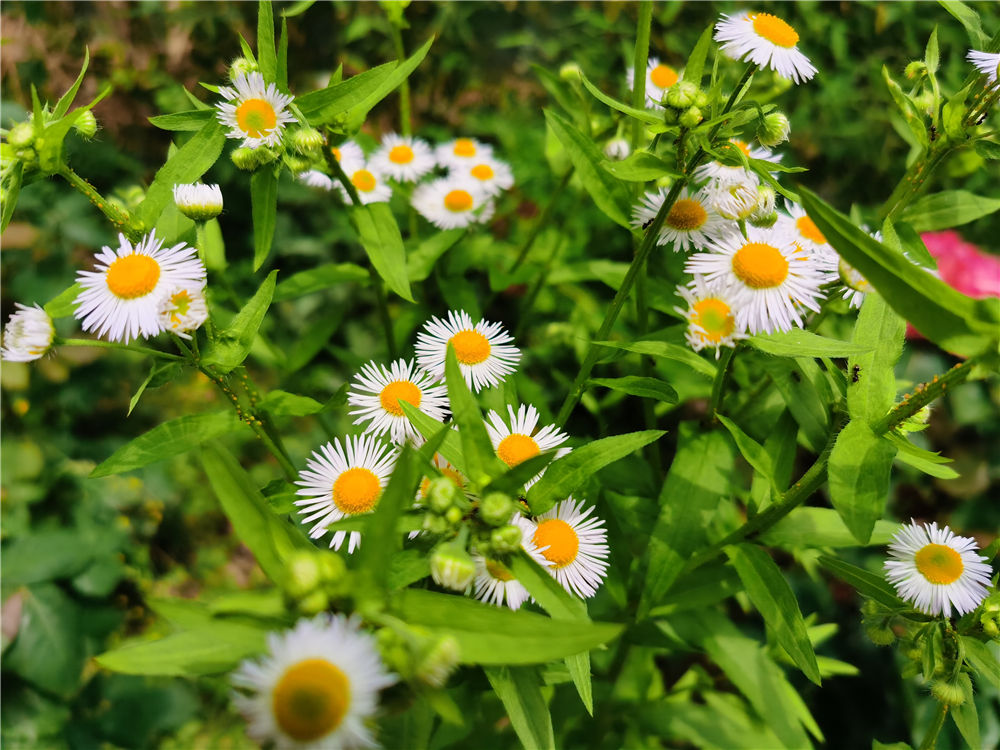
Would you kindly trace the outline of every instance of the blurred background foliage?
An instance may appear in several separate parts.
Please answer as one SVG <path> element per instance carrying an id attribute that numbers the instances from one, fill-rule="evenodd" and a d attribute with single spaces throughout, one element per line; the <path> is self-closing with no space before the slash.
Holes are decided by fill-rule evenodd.
<path id="1" fill-rule="evenodd" d="M 245 548 L 235 542 L 195 459 L 186 455 L 125 477 L 87 479 L 90 469 L 125 442 L 168 418 L 224 407 L 206 381 L 196 374 L 148 392 L 127 419 L 129 399 L 147 374 L 148 362 L 132 355 L 73 348 L 28 366 L 4 362 L 2 371 L 3 741 L 6 747 L 236 748 L 246 746 L 241 721 L 228 712 L 226 682 L 140 679 L 102 672 L 88 659 L 151 623 L 147 599 L 164 594 L 194 597 L 259 584 L 263 576 Z M 578 356 L 611 298 L 605 264 L 630 260 L 631 238 L 608 221 L 572 186 L 555 202 L 555 230 L 543 230 L 521 275 L 506 275 L 517 248 L 560 180 L 546 163 L 543 107 L 555 106 L 531 66 L 555 71 L 573 61 L 604 90 L 624 100 L 637 11 L 634 3 L 414 3 L 406 9 L 405 49 L 437 37 L 427 58 L 410 79 L 415 133 L 435 141 L 466 134 L 488 140 L 512 166 L 517 181 L 488 227 L 442 258 L 417 291 L 418 306 L 391 300 L 397 339 L 409 355 L 414 330 L 427 316 L 455 306 L 507 322 L 525 353 L 518 393 L 550 418 L 577 368 Z M 72 84 L 88 46 L 92 62 L 79 97 L 87 102 L 109 83 L 114 91 L 94 109 L 101 127 L 95 141 L 67 138 L 69 162 L 101 190 L 128 199 L 163 164 L 172 134 L 149 126 L 147 117 L 190 108 L 181 86 L 210 104 L 216 98 L 197 82 L 219 83 L 239 50 L 237 34 L 255 37 L 256 4 L 237 2 L 4 2 L 2 14 L 2 125 L 24 118 L 32 84 L 51 102 Z M 767 74 L 758 78 L 793 123 L 783 161 L 808 167 L 800 180 L 842 209 L 877 207 L 902 175 L 909 149 L 880 73 L 884 63 L 898 80 L 938 25 L 942 87 L 954 91 L 968 72 L 963 28 L 936 4 L 907 2 L 832 2 L 816 4 L 757 3 L 793 22 L 820 73 L 815 82 L 786 91 Z M 841 627 L 824 651 L 861 669 L 861 675 L 830 679 L 820 692 L 793 674 L 831 747 L 866 747 L 872 738 L 905 739 L 931 703 L 899 675 L 891 649 L 878 649 L 863 637 L 855 592 L 821 577 L 808 559 L 788 573 L 804 610 Z M 921 444 L 955 459 L 958 480 L 933 480 L 897 462 L 889 515 L 941 520 L 987 544 L 1000 526 L 1000 400 L 995 382 L 966 384 L 937 405 Z M 367 358 L 385 359 L 372 293 L 362 282 L 275 304 L 249 369 L 259 383 L 327 401 Z M 16 301 L 44 303 L 64 289 L 114 233 L 83 197 L 55 180 L 29 185 L 2 240 L 2 313 L 5 321 Z M 319 2 L 289 21 L 290 89 L 298 94 L 324 85 L 340 62 L 348 76 L 395 57 L 385 15 L 378 3 Z M 323 262 L 365 261 L 338 202 L 285 178 L 280 187 L 277 237 L 270 265 L 284 277 Z M 661 468 L 634 456 L 603 471 L 591 498 L 605 509 L 621 571 L 629 566 L 628 529 L 650 513 L 629 499 L 656 496 Z M 222 184 L 227 209 L 220 218 L 235 290 L 247 297 L 263 277 L 253 274 L 248 180 L 223 157 L 205 179 Z M 671 2 L 655 5 L 651 53 L 679 67 L 706 25 L 743 5 Z M 567 428 L 579 437 L 630 431 L 638 426 L 618 395 L 592 390 Z M 680 392 L 682 407 L 659 406 L 657 425 L 672 431 L 660 448 L 668 466 L 678 421 L 703 412 L 708 387 L 677 366 L 661 363 L 658 372 Z M 651 662 L 625 667 L 612 695 L 623 701 L 668 690 L 690 664 Z M 318 442 L 349 429 L 344 409 L 283 424 L 288 446 L 300 464 Z M 953 160 L 931 189 L 958 188 L 996 197 L 997 176 L 970 153 Z M 896 374 L 911 385 L 946 370 L 954 360 L 925 341 L 909 344 Z M 359 139 L 368 144 L 398 126 L 398 97 L 392 95 L 371 114 Z M 279 474 L 259 446 L 240 433 L 232 439 L 262 487 Z M 1000 744 L 999 694 L 978 695 L 985 746 Z M 625 715 L 581 718 L 574 730 L 582 745 L 601 746 L 601 727 L 628 725 Z M 989 252 L 1000 252 L 996 230 L 986 220 L 962 228 L 962 235 Z M 613 620 L 620 583 L 612 579 L 590 609 Z M 979 3 L 987 30 L 999 23 L 995 4 Z M 679 278 L 676 258 L 656 258 L 660 273 Z M 856 562 L 878 568 L 881 551 L 859 552 Z M 938 747 L 962 746 L 950 724 Z M 733 602 L 730 615 L 742 627 L 754 622 Z M 615 128 L 605 112 L 595 107 L 598 128 Z M 632 374 L 611 361 L 606 374 Z M 659 314 L 654 328 L 677 323 Z M 846 335 L 831 318 L 828 333 Z"/>

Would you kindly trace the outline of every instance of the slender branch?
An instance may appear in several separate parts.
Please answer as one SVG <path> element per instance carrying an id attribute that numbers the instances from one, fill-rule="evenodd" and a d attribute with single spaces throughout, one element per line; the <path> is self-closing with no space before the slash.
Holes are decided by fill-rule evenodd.
<path id="1" fill-rule="evenodd" d="M 412 132 L 410 98 L 410 91 L 408 78 L 404 78 L 399 88 L 400 98 L 400 106 L 401 132 L 403 136 L 410 136 Z M 406 58 L 402 37 L 401 30 L 398 26 L 390 21 L 391 34 L 393 43 L 398 60 L 401 62 Z"/>
<path id="2" fill-rule="evenodd" d="M 939 703 L 936 712 L 924 738 L 917 750 L 932 750 L 936 745 L 937 738 L 944 724 L 949 704 Z"/>
<path id="3" fill-rule="evenodd" d="M 734 347 L 726 347 L 721 357 L 713 384 L 708 414 L 711 420 L 716 420 L 716 414 L 720 408 L 723 395 L 725 382 L 730 364 L 736 351 Z"/>
<path id="4" fill-rule="evenodd" d="M 183 357 L 154 349 L 137 345 L 125 344 L 94 339 L 56 338 L 53 343 L 54 346 L 89 347 L 114 349 L 143 354 L 169 360 L 184 361 Z"/>
<path id="5" fill-rule="evenodd" d="M 885 417 L 873 426 L 873 430 L 878 436 L 895 428 L 904 421 L 918 412 L 925 406 L 943 395 L 949 387 L 960 384 L 966 380 L 980 359 L 977 355 L 957 364 L 941 376 L 935 375 L 932 380 L 915 387 L 912 393 L 904 396 L 901 402 L 894 407 Z"/>
<path id="6" fill-rule="evenodd" d="M 639 5 L 637 32 L 633 61 L 633 87 L 631 104 L 633 108 L 643 109 L 645 100 L 646 77 L 652 14 L 652 0 L 642 0 Z M 633 152 L 638 149 L 643 133 L 643 125 L 638 119 L 632 118 L 631 148 Z"/>
<path id="7" fill-rule="evenodd" d="M 91 184 L 72 170 L 68 165 L 64 165 L 58 173 L 75 188 L 89 199 L 109 220 L 116 228 L 134 242 L 140 240 L 143 232 L 133 225 L 131 216 L 124 212 L 104 198 Z"/>

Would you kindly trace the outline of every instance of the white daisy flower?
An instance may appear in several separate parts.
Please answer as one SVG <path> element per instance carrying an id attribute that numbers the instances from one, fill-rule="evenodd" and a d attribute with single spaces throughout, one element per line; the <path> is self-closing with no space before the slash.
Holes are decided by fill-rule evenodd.
<path id="1" fill-rule="evenodd" d="M 327 191 L 333 190 L 335 185 L 334 181 L 327 174 L 315 169 L 304 171 L 295 176 L 299 181 L 310 187 Z"/>
<path id="2" fill-rule="evenodd" d="M 505 421 L 499 414 L 491 410 L 487 413 L 486 428 L 497 456 L 510 468 L 545 451 L 554 449 L 566 442 L 569 436 L 553 425 L 547 425 L 536 432 L 539 416 L 534 406 L 521 404 L 515 414 L 513 407 L 507 406 L 509 421 Z M 525 489 L 529 488 L 541 478 L 544 471 L 524 483 Z M 557 458 L 570 452 L 568 448 L 555 453 Z"/>
<path id="3" fill-rule="evenodd" d="M 364 431 L 382 438 L 387 432 L 392 443 L 401 444 L 418 438 L 420 434 L 406 416 L 399 402 L 406 401 L 424 413 L 442 422 L 448 417 L 447 388 L 429 373 L 417 370 L 412 360 L 399 359 L 388 367 L 371 362 L 362 366 L 348 392 L 348 404 L 358 407 L 349 413 L 356 418 L 354 424 L 368 423 Z"/>
<path id="4" fill-rule="evenodd" d="M 172 332 L 185 339 L 191 338 L 188 332 L 198 329 L 207 320 L 209 315 L 207 305 L 202 287 L 194 286 L 176 288 L 163 299 L 159 308 L 160 324 L 163 330 Z"/>
<path id="5" fill-rule="evenodd" d="M 610 161 L 620 161 L 626 159 L 631 153 L 631 146 L 626 138 L 617 137 L 608 141 L 604 147 L 604 154 Z"/>
<path id="6" fill-rule="evenodd" d="M 474 582 L 474 596 L 481 601 L 496 606 L 506 606 L 513 610 L 519 609 L 531 596 L 523 584 L 516 580 L 508 568 L 501 561 L 489 559 L 480 555 L 474 556 L 476 567 L 476 576 Z M 543 567 L 550 567 L 554 564 L 544 557 L 535 544 L 527 537 L 522 527 L 522 547 L 534 561 Z"/>
<path id="7" fill-rule="evenodd" d="M 646 107 L 660 107 L 663 96 L 679 79 L 679 74 L 673 67 L 661 62 L 655 57 L 651 57 L 647 60 L 646 83 L 645 87 Z M 630 67 L 627 71 L 626 77 L 629 91 L 634 87 L 634 70 Z"/>
<path id="8" fill-rule="evenodd" d="M 300 619 L 293 630 L 268 635 L 268 654 L 262 658 L 244 661 L 231 677 L 232 684 L 241 691 L 234 695 L 234 703 L 247 720 L 247 733 L 260 744 L 283 750 L 333 750 L 372 747 L 377 745 L 370 727 L 378 706 L 378 692 L 396 682 L 396 677 L 388 672 L 382 662 L 374 636 L 360 629 L 360 620 L 339 615 L 322 614 L 312 619 Z"/>
<path id="9" fill-rule="evenodd" d="M 39 359 L 48 352 L 55 336 L 55 330 L 50 316 L 36 304 L 32 308 L 15 302 L 16 310 L 9 318 L 3 333 L 2 349 L 0 356 L 3 360 L 11 362 L 26 362 Z"/>
<path id="10" fill-rule="evenodd" d="M 178 209 L 186 216 L 194 221 L 206 221 L 219 215 L 223 208 L 223 198 L 219 184 L 208 184 L 194 183 L 192 184 L 176 184 L 173 188 L 173 196 Z"/>
<path id="11" fill-rule="evenodd" d="M 716 24 L 714 37 L 715 41 L 722 43 L 721 51 L 732 59 L 750 61 L 761 67 L 768 67 L 783 77 L 798 83 L 811 79 L 817 71 L 810 61 L 797 47 L 799 36 L 793 27 L 782 19 L 769 13 L 754 13 L 743 11 L 734 15 L 722 14 L 721 20 Z"/>
<path id="12" fill-rule="evenodd" d="M 801 206 L 788 202 L 787 206 L 788 216 L 779 214 L 779 221 L 786 222 L 791 226 L 791 231 L 796 237 L 796 241 L 800 248 L 802 257 L 814 260 L 825 277 L 824 283 L 837 281 L 839 256 L 813 221 Z"/>
<path id="13" fill-rule="evenodd" d="M 403 182 L 414 182 L 432 170 L 437 165 L 430 145 L 422 139 L 389 133 L 383 136 L 381 145 L 371 157 L 370 162 L 375 170 L 387 177 Z"/>
<path id="14" fill-rule="evenodd" d="M 981 74 L 987 76 L 990 84 L 994 85 L 998 83 L 998 74 L 1000 74 L 1000 53 L 992 53 L 970 49 L 967 54 L 967 60 L 973 64 Z"/>
<path id="15" fill-rule="evenodd" d="M 777 224 L 769 229 L 747 226 L 747 239 L 740 233 L 729 234 L 711 243 L 712 251 L 693 255 L 686 261 L 685 272 L 704 275 L 708 283 L 720 283 L 727 287 L 737 307 L 735 327 L 739 330 L 748 329 L 750 333 L 785 331 L 802 324 L 800 306 L 819 312 L 820 288 L 825 279 L 814 260 L 805 259 L 787 228 Z"/>
<path id="16" fill-rule="evenodd" d="M 511 188 L 515 182 L 510 166 L 506 163 L 491 156 L 485 156 L 470 161 L 469 164 L 453 168 L 452 175 L 458 177 L 465 177 L 479 186 L 486 195 L 493 196 Z"/>
<path id="17" fill-rule="evenodd" d="M 924 526 L 912 519 L 909 525 L 903 525 L 895 535 L 889 547 L 891 559 L 884 563 L 887 580 L 894 585 L 899 596 L 926 614 L 949 617 L 953 605 L 959 615 L 974 611 L 987 595 L 992 569 L 986 558 L 977 554 L 978 546 L 974 539 L 955 535 L 947 526 L 940 530 L 935 522 Z"/>
<path id="18" fill-rule="evenodd" d="M 296 493 L 306 498 L 294 502 L 299 506 L 303 524 L 315 523 L 310 532 L 310 537 L 315 539 L 324 535 L 329 525 L 346 517 L 370 512 L 376 507 L 395 465 L 398 456 L 395 450 L 384 445 L 372 435 L 345 438 L 343 448 L 338 438 L 314 451 L 296 484 L 302 488 Z M 335 531 L 329 546 L 339 550 L 348 534 L 346 531 Z M 360 544 L 361 532 L 350 532 L 348 552 L 352 553 Z"/>
<path id="19" fill-rule="evenodd" d="M 584 510 L 583 504 L 569 497 L 532 521 L 519 515 L 515 520 L 528 540 L 537 546 L 543 557 L 552 564 L 547 569 L 566 590 L 583 598 L 588 598 L 594 595 L 605 577 L 608 564 L 609 549 L 604 521 L 596 517 L 590 517 L 593 507 Z"/>
<path id="20" fill-rule="evenodd" d="M 385 180 L 383 175 L 375 170 L 371 165 L 360 160 L 349 159 L 345 156 L 340 163 L 345 174 L 355 189 L 361 204 L 365 205 L 378 202 L 388 202 L 392 194 L 392 189 Z M 352 200 L 347 191 L 339 181 L 332 181 L 335 188 L 347 203 L 351 203 Z"/>
<path id="21" fill-rule="evenodd" d="M 474 178 L 444 177 L 417 186 L 412 194 L 411 203 L 414 209 L 430 222 L 442 230 L 466 227 L 475 223 L 484 223 L 492 217 L 494 206 L 488 194 Z M 462 167 L 455 166 L 456 171 Z"/>
<path id="22" fill-rule="evenodd" d="M 745 183 L 755 188 L 759 183 L 759 178 L 755 173 L 740 166 L 730 166 L 714 160 L 698 167 L 695 171 L 694 176 L 696 181 L 714 180 L 724 184 Z M 748 158 L 769 161 L 778 161 L 772 151 L 761 146 L 755 146 L 737 138 L 730 138 L 729 143 L 739 149 Z"/>
<path id="23" fill-rule="evenodd" d="M 754 218 L 760 210 L 760 193 L 755 182 L 749 181 L 741 182 L 725 180 L 715 180 L 704 188 L 707 202 L 724 220 L 735 221 L 746 220 Z M 730 231 L 739 229 L 727 226 Z"/>
<path id="24" fill-rule="evenodd" d="M 505 376 L 515 371 L 521 356 L 520 350 L 510 344 L 513 340 L 500 323 L 492 323 L 482 320 L 474 324 L 470 316 L 464 311 L 449 311 L 446 321 L 433 316 L 418 335 L 415 348 L 418 365 L 439 379 L 444 379 L 448 343 L 453 346 L 460 369 L 470 388 L 476 393 L 485 387 L 495 385 L 503 381 Z"/>
<path id="25" fill-rule="evenodd" d="M 707 347 L 714 347 L 716 359 L 720 356 L 721 346 L 735 347 L 737 341 L 747 337 L 746 331 L 737 328 L 736 317 L 737 306 L 729 289 L 721 284 L 707 284 L 702 276 L 696 274 L 690 288 L 682 286 L 677 288 L 678 294 L 688 303 L 687 308 L 675 307 L 675 311 L 684 316 L 689 323 L 684 336 L 692 349 L 697 352 Z"/>
<path id="26" fill-rule="evenodd" d="M 83 288 L 76 300 L 75 318 L 80 319 L 83 330 L 92 331 L 110 340 L 127 343 L 133 338 L 154 336 L 161 332 L 160 307 L 166 297 L 177 288 L 203 287 L 206 274 L 205 267 L 197 257 L 197 250 L 182 243 L 164 249 L 154 230 L 133 247 L 124 235 L 119 235 L 119 246 L 116 251 L 106 246 L 96 256 L 96 271 L 79 271 L 76 280 Z"/>
<path id="27" fill-rule="evenodd" d="M 346 162 L 350 163 L 365 162 L 364 152 L 359 145 L 353 141 L 346 141 L 336 146 L 330 146 L 329 148 L 336 161 L 342 163 Z"/>
<path id="28" fill-rule="evenodd" d="M 281 142 L 281 135 L 285 124 L 294 122 L 295 117 L 285 109 L 293 100 L 293 96 L 281 94 L 274 83 L 265 85 L 263 77 L 259 72 L 238 75 L 233 81 L 234 87 L 220 87 L 219 92 L 227 101 L 217 104 L 217 119 L 230 128 L 227 137 L 242 140 L 242 147 L 257 148 L 261 146 L 278 146 Z"/>
<path id="29" fill-rule="evenodd" d="M 693 193 L 684 188 L 681 192 L 669 212 L 658 235 L 657 245 L 672 245 L 674 251 L 685 251 L 702 246 L 711 238 L 728 231 L 730 225 L 709 204 L 707 191 L 703 190 Z M 633 209 L 632 216 L 632 226 L 640 230 L 651 222 L 660 210 L 669 191 L 665 187 L 655 190 L 646 192 Z"/>
<path id="30" fill-rule="evenodd" d="M 464 165 L 469 164 L 478 158 L 488 157 L 492 156 L 492 146 L 483 143 L 475 139 L 462 137 L 439 145 L 435 148 L 435 155 L 438 165 L 447 168 L 460 168 Z"/>

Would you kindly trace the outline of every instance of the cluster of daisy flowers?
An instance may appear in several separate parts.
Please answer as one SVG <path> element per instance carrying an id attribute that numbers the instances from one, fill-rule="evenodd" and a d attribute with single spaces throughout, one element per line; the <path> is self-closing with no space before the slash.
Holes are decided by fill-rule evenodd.
<path id="1" fill-rule="evenodd" d="M 450 412 L 447 389 L 443 382 L 447 353 L 450 344 L 465 381 L 473 392 L 497 385 L 515 371 L 522 356 L 501 324 L 482 320 L 476 322 L 464 311 L 450 311 L 445 319 L 431 318 L 417 336 L 414 360 L 401 359 L 387 366 L 372 361 L 362 366 L 351 382 L 347 398 L 355 424 L 362 426 L 363 434 L 327 443 L 312 454 L 298 480 L 300 499 L 296 501 L 303 524 L 310 525 L 310 536 L 315 539 L 326 535 L 332 523 L 374 510 L 394 469 L 400 445 L 422 445 L 423 439 L 404 413 L 403 402 L 444 423 Z M 570 496 L 536 518 L 515 509 L 505 523 L 521 530 L 521 547 L 570 591 L 584 598 L 595 594 L 606 573 L 609 550 L 603 521 L 593 515 L 593 509 Z M 510 468 L 547 451 L 555 451 L 556 458 L 569 452 L 567 435 L 553 425 L 539 426 L 540 416 L 534 406 L 523 404 L 516 409 L 508 405 L 506 416 L 490 410 L 485 425 L 497 457 Z M 518 609 L 530 596 L 500 560 L 489 557 L 489 550 L 473 549 L 476 577 L 451 588 L 472 588 L 477 599 Z M 479 502 L 466 477 L 439 454 L 434 456 L 433 464 L 473 505 Z M 361 532 L 333 530 L 329 546 L 338 550 L 346 543 L 349 554 L 361 545 Z M 419 507 L 427 500 L 431 479 L 425 476 L 414 501 Z M 543 472 L 525 482 L 521 495 L 541 477 Z"/>

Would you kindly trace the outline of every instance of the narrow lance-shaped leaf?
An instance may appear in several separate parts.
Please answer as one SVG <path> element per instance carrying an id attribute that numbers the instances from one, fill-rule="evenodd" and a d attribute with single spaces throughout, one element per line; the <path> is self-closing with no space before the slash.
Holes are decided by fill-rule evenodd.
<path id="1" fill-rule="evenodd" d="M 488 680 L 507 711 L 512 726 L 525 750 L 556 750 L 551 717 L 548 706 L 541 692 L 540 678 L 537 669 L 528 667 L 492 667 L 484 669 Z"/>
<path id="2" fill-rule="evenodd" d="M 757 350 L 777 356 L 796 357 L 844 357 L 871 351 L 873 347 L 853 342 L 848 342 L 824 337 L 803 329 L 797 329 L 771 334 L 758 334 L 748 338 L 747 343 Z"/>
<path id="3" fill-rule="evenodd" d="M 258 63 L 261 74 L 266 82 L 276 82 L 277 76 L 277 57 L 275 49 L 275 39 L 273 19 L 273 12 L 270 0 L 259 0 L 258 9 L 257 40 L 257 47 Z"/>
<path id="4" fill-rule="evenodd" d="M 778 493 L 779 489 L 776 484 L 772 459 L 765 449 L 731 420 L 720 414 L 716 414 L 717 418 L 729 432 L 733 438 L 739 451 L 756 472 L 766 479 L 771 485 L 773 492 Z"/>
<path id="5" fill-rule="evenodd" d="M 218 333 L 205 349 L 202 360 L 203 364 L 212 365 L 226 372 L 242 364 L 249 353 L 273 296 L 275 290 L 277 271 L 272 271 L 251 299 L 233 319 L 228 328 Z"/>
<path id="6" fill-rule="evenodd" d="M 953 190 L 939 192 L 919 198 L 907 207 L 903 214 L 904 219 L 918 232 L 936 231 L 962 225 L 997 212 L 1000 208 L 1000 199 L 979 196 L 967 191 Z"/>
<path id="7" fill-rule="evenodd" d="M 439 433 L 444 424 L 438 420 L 424 413 L 408 402 L 400 400 L 399 403 L 410 422 L 421 434 L 425 439 L 429 440 Z M 448 430 L 438 451 L 445 459 L 466 476 L 470 476 L 465 461 L 459 436 L 455 430 Z"/>
<path id="8" fill-rule="evenodd" d="M 431 37 L 412 54 L 404 60 L 400 61 L 380 83 L 358 103 L 353 105 L 346 113 L 347 128 L 352 129 L 362 123 L 371 109 L 406 80 L 426 56 L 434 41 L 434 37 Z"/>
<path id="9" fill-rule="evenodd" d="M 276 225 L 277 207 L 277 171 L 267 166 L 259 167 L 252 175 L 250 182 L 254 244 L 254 253 L 253 270 L 257 271 L 263 264 L 271 250 Z"/>
<path id="10" fill-rule="evenodd" d="M 338 80 L 326 88 L 303 95 L 295 99 L 295 104 L 311 125 L 316 126 L 328 123 L 351 107 L 363 101 L 387 79 L 396 65 L 396 62 L 390 62 L 351 77 L 345 81 Z"/>
<path id="11" fill-rule="evenodd" d="M 659 379 L 650 377 L 625 376 L 618 378 L 594 378 L 589 381 L 593 384 L 638 397 L 648 398 L 666 403 L 678 403 L 678 394 L 671 386 Z"/>
<path id="12" fill-rule="evenodd" d="M 449 343 L 447 347 L 445 377 L 453 418 L 458 428 L 468 478 L 478 484 L 484 484 L 486 480 L 500 475 L 503 471 L 503 466 L 496 456 L 478 405 L 467 384 L 459 366 L 453 346 Z"/>
<path id="13" fill-rule="evenodd" d="M 390 480 L 373 513 L 368 516 L 359 557 L 359 569 L 366 572 L 368 581 L 380 591 L 386 591 L 392 557 L 401 547 L 401 538 L 396 529 L 397 521 L 405 508 L 412 504 L 418 478 L 414 465 L 414 454 L 408 446 L 404 446 Z"/>
<path id="14" fill-rule="evenodd" d="M 54 108 L 52 115 L 53 119 L 57 119 L 62 117 L 68 112 L 70 107 L 78 92 L 89 64 L 89 47 L 85 47 L 85 55 L 80 72 L 69 90 L 59 99 Z"/>
<path id="15" fill-rule="evenodd" d="M 351 216 L 360 237 L 361 242 L 373 266 L 378 274 L 392 291 L 402 298 L 410 302 L 414 301 L 410 290 L 407 272 L 405 249 L 398 225 L 387 203 L 375 203 L 368 205 L 355 206 L 351 208 Z"/>
<path id="16" fill-rule="evenodd" d="M 899 611 L 910 610 L 909 606 L 898 597 L 893 587 L 880 575 L 858 567 L 837 558 L 824 555 L 819 557 L 818 561 L 821 566 L 825 568 L 838 578 L 850 584 L 862 594 L 884 605 L 892 610 Z"/>

